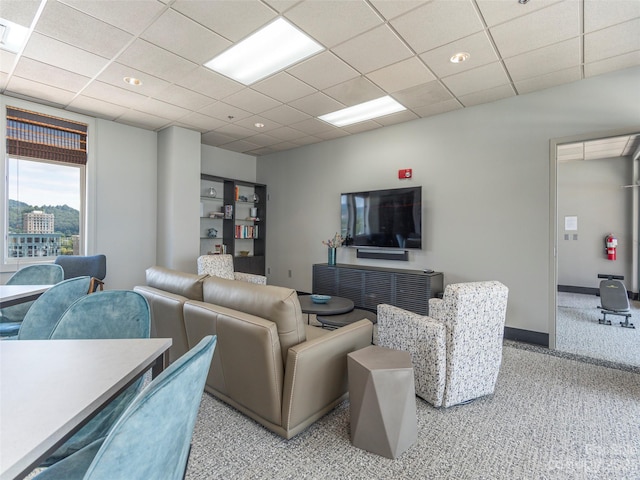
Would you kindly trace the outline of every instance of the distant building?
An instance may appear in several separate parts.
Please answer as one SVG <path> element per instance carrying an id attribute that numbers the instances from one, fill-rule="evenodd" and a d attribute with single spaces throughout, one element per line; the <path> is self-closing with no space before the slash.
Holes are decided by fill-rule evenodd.
<path id="1" fill-rule="evenodd" d="M 55 257 L 60 254 L 61 240 L 62 235 L 58 233 L 43 233 L 41 234 L 27 233 L 21 234 L 9 234 L 8 253 L 8 257 Z"/>
<path id="2" fill-rule="evenodd" d="M 54 214 L 48 214 L 41 211 L 34 211 L 23 214 L 23 231 L 27 233 L 36 234 L 53 234 L 55 230 L 54 227 L 55 218 Z"/>

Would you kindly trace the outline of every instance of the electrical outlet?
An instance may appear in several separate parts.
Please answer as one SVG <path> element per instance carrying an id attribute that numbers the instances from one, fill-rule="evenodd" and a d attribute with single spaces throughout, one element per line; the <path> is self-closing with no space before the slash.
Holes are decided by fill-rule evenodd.
<path id="1" fill-rule="evenodd" d="M 292 276 L 292 270 L 288 270 L 288 277 L 291 278 Z"/>

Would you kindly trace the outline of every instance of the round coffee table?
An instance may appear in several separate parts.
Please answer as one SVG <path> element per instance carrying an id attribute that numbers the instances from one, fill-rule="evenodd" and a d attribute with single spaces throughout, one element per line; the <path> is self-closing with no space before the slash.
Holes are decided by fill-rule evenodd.
<path id="1" fill-rule="evenodd" d="M 352 311 L 354 308 L 354 302 L 351 300 L 346 298 L 333 296 L 325 303 L 314 303 L 311 299 L 311 295 L 301 295 L 299 298 L 302 312 L 307 314 L 326 315 L 334 315 L 346 313 Z"/>
<path id="2" fill-rule="evenodd" d="M 377 314 L 370 311 L 361 309 L 355 309 L 347 313 L 332 315 L 317 315 L 316 320 L 324 326 L 322 327 L 337 328 L 353 323 L 362 319 L 367 319 L 375 325 L 377 322 Z"/>

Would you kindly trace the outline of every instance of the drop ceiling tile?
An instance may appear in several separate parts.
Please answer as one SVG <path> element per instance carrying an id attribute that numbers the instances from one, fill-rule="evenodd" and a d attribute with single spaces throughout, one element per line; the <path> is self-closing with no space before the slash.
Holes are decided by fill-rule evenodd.
<path id="1" fill-rule="evenodd" d="M 601 61 L 590 63 L 586 63 L 584 66 L 584 72 L 586 78 L 617 70 L 621 70 L 627 68 L 640 65 L 640 50 L 636 50 L 636 51 L 606 59 Z"/>
<path id="2" fill-rule="evenodd" d="M 342 126 L 342 130 L 346 131 L 352 134 L 355 134 L 376 129 L 381 128 L 381 125 L 372 120 L 367 121 L 361 122 L 343 127 Z"/>
<path id="3" fill-rule="evenodd" d="M 108 59 L 102 57 L 65 43 L 34 32 L 30 37 L 23 53 L 23 57 L 32 59 L 89 77 L 93 77 L 108 64 Z"/>
<path id="4" fill-rule="evenodd" d="M 230 1 L 192 0 L 177 0 L 171 7 L 217 33 L 227 39 L 233 42 L 239 41 L 268 23 L 278 16 L 260 1 L 254 0 Z"/>
<path id="5" fill-rule="evenodd" d="M 269 6 L 275 10 L 279 13 L 284 13 L 298 3 L 301 0 L 263 0 L 265 4 Z"/>
<path id="6" fill-rule="evenodd" d="M 460 0 L 456 1 L 444 0 L 433 0 L 423 6 L 395 19 L 390 22 L 399 34 L 408 42 L 410 47 L 419 54 L 424 52 L 483 30 L 483 24 L 472 4 L 471 0 Z"/>
<path id="7" fill-rule="evenodd" d="M 293 129 L 299 130 L 306 133 L 310 135 L 315 135 L 335 129 L 335 127 L 327 123 L 322 121 L 315 118 L 310 118 L 310 119 L 290 125 Z"/>
<path id="8" fill-rule="evenodd" d="M 172 84 L 160 92 L 156 97 L 169 103 L 193 110 L 198 110 L 216 102 L 217 101 L 209 97 L 185 88 L 178 85 Z"/>
<path id="9" fill-rule="evenodd" d="M 299 146 L 308 145 L 318 143 L 320 143 L 323 139 L 315 136 L 309 135 L 310 136 L 301 137 L 297 139 L 293 142 Z"/>
<path id="10" fill-rule="evenodd" d="M 226 103 L 222 102 L 217 102 L 199 109 L 199 113 L 200 113 L 228 122 L 234 122 L 251 116 L 251 113 Z"/>
<path id="11" fill-rule="evenodd" d="M 506 74 L 502 65 L 499 61 L 491 64 L 485 65 L 454 75 L 447 77 L 442 80 L 455 96 L 460 96 L 488 89 L 509 83 L 509 79 Z"/>
<path id="12" fill-rule="evenodd" d="M 586 34 L 584 37 L 585 63 L 591 63 L 615 55 L 631 52 L 637 50 L 640 46 L 640 18 L 627 22 L 592 33 Z"/>
<path id="13" fill-rule="evenodd" d="M 214 131 L 202 134 L 201 139 L 204 144 L 214 146 L 218 146 L 226 144 L 231 142 L 235 140 L 235 138 L 229 135 L 226 135 L 220 132 Z"/>
<path id="14" fill-rule="evenodd" d="M 338 102 L 337 101 L 321 92 L 318 92 L 311 95 L 296 100 L 289 103 L 290 106 L 307 114 L 313 117 L 315 117 L 344 108 L 345 105 Z"/>
<path id="15" fill-rule="evenodd" d="M 409 121 L 419 118 L 416 114 L 409 110 L 405 110 L 397 113 L 376 118 L 375 122 L 384 126 L 392 125 Z"/>
<path id="16" fill-rule="evenodd" d="M 562 42 L 535 50 L 513 57 L 503 60 L 513 81 L 518 81 L 548 73 L 561 70 L 572 67 L 579 66 L 581 62 L 581 58 L 580 54 L 581 50 L 580 41 L 577 37 Z"/>
<path id="17" fill-rule="evenodd" d="M 517 95 L 510 84 L 506 84 L 484 90 L 461 96 L 458 96 L 458 99 L 465 107 L 469 107 L 481 104 L 488 103 L 510 97 Z"/>
<path id="18" fill-rule="evenodd" d="M 119 28 L 134 35 L 140 34 L 162 10 L 165 6 L 159 2 L 151 0 L 136 1 L 124 0 L 94 1 L 80 0 L 58 0 L 97 19 Z M 127 15 L 122 15 L 123 8 L 126 9 Z"/>
<path id="19" fill-rule="evenodd" d="M 188 127 L 194 127 L 200 131 L 205 132 L 219 128 L 226 124 L 224 121 L 205 115 L 196 112 L 192 112 L 180 118 L 179 123 L 184 125 Z"/>
<path id="20" fill-rule="evenodd" d="M 354 69 L 330 52 L 323 52 L 295 66 L 288 68 L 287 72 L 306 83 L 319 90 L 322 90 L 360 75 L 358 71 Z"/>
<path id="21" fill-rule="evenodd" d="M 282 141 L 293 140 L 301 135 L 301 131 L 288 127 L 281 127 L 276 129 L 269 132 L 270 135 L 281 140 Z"/>
<path id="22" fill-rule="evenodd" d="M 515 86 L 519 94 L 524 94 L 564 84 L 580 80 L 581 76 L 581 70 L 579 66 L 527 79 L 514 83 Z"/>
<path id="23" fill-rule="evenodd" d="M 281 140 L 273 137 L 267 134 L 259 134 L 247 138 L 246 141 L 258 145 L 262 147 L 266 147 L 280 143 L 281 143 Z"/>
<path id="24" fill-rule="evenodd" d="M 66 90 L 61 89 L 48 85 L 19 77 L 14 75 L 9 80 L 6 87 L 6 93 L 12 96 L 18 96 L 25 97 L 38 103 L 46 103 L 61 108 L 68 104 L 73 98 L 74 94 Z"/>
<path id="25" fill-rule="evenodd" d="M 337 0 L 326 0 L 320 1 L 302 2 L 286 12 L 285 16 L 316 40 L 329 48 L 339 44 L 382 23 L 381 19 L 364 0 L 341 1 Z"/>
<path id="26" fill-rule="evenodd" d="M 27 0 L 11 1 L 3 0 L 0 4 L 0 17 L 28 28 L 31 24 L 40 5 L 41 0 Z"/>
<path id="27" fill-rule="evenodd" d="M 309 118 L 310 116 L 298 110 L 287 105 L 281 105 L 281 106 L 262 112 L 261 115 L 270 120 L 283 124 L 289 124 L 298 122 Z"/>
<path id="28" fill-rule="evenodd" d="M 264 134 L 273 130 L 282 127 L 279 123 L 268 119 L 261 115 L 254 115 L 235 122 L 235 124 L 252 130 L 254 135 Z M 256 127 L 255 125 L 256 123 L 263 124 L 263 127 Z"/>
<path id="29" fill-rule="evenodd" d="M 81 89 L 90 82 L 90 78 L 58 68 L 33 60 L 26 58 L 22 58 L 19 62 L 13 74 L 23 78 L 38 78 L 45 79 L 48 85 L 65 90 L 74 92 Z"/>
<path id="30" fill-rule="evenodd" d="M 146 101 L 148 97 L 134 92 L 105 83 L 96 81 L 92 81 L 83 91 L 83 95 L 93 98 L 126 106 L 129 108 L 135 108 L 141 105 Z"/>
<path id="31" fill-rule="evenodd" d="M 475 0 L 485 21 L 490 27 L 531 13 L 559 2 L 560 0 L 540 0 L 530 1 L 525 4 L 521 4 L 517 1 L 493 0 Z"/>
<path id="32" fill-rule="evenodd" d="M 490 63 L 497 62 L 499 58 L 486 32 L 482 31 L 440 47 L 431 50 L 419 56 L 436 75 L 443 77 L 451 75 L 482 66 Z M 465 52 L 470 54 L 469 59 L 461 63 L 452 63 L 450 60 L 453 55 L 461 52 Z"/>
<path id="33" fill-rule="evenodd" d="M 382 25 L 345 42 L 332 49 L 333 52 L 354 68 L 362 73 L 367 73 L 411 57 L 414 54 L 409 49 L 387 25 Z"/>
<path id="34" fill-rule="evenodd" d="M 61 3 L 48 1 L 36 26 L 36 31 L 45 35 L 104 57 L 112 57 L 122 49 L 134 37 L 130 34 Z"/>
<path id="35" fill-rule="evenodd" d="M 346 137 L 351 135 L 350 133 L 339 128 L 334 127 L 330 130 L 319 132 L 314 135 L 323 140 L 330 140 L 338 138 Z"/>
<path id="36" fill-rule="evenodd" d="M 0 91 L 4 91 L 8 82 L 8 74 L 1 72 L 0 73 Z"/>
<path id="37" fill-rule="evenodd" d="M 393 65 L 391 65 L 367 74 L 367 78 L 387 92 L 392 93 L 431 81 L 436 79 L 432 73 L 415 56 Z"/>
<path id="38" fill-rule="evenodd" d="M 142 34 L 141 38 L 178 55 L 199 65 L 211 59 L 232 45 L 232 43 L 192 20 L 170 8 Z"/>
<path id="39" fill-rule="evenodd" d="M 584 32 L 588 33 L 636 18 L 640 17 L 640 2 L 637 0 L 584 0 Z"/>
<path id="40" fill-rule="evenodd" d="M 148 130 L 158 131 L 171 125 L 172 122 L 170 120 L 134 110 L 129 110 L 117 119 L 118 122 Z"/>
<path id="41" fill-rule="evenodd" d="M 580 1 L 564 1 L 496 26 L 489 29 L 491 34 L 501 55 L 506 58 L 562 41 L 580 35 L 580 18 L 579 9 Z"/>
<path id="42" fill-rule="evenodd" d="M 173 83 L 179 83 L 184 77 L 198 68 L 198 65 L 141 39 L 136 39 L 118 58 L 118 62 L 155 76 Z"/>
<path id="43" fill-rule="evenodd" d="M 199 67 L 180 79 L 176 83 L 185 88 L 209 97 L 220 100 L 245 88 L 244 86 L 219 74 L 216 73 L 205 67 Z"/>
<path id="44" fill-rule="evenodd" d="M 153 98 L 149 98 L 135 107 L 136 110 L 151 114 L 156 116 L 173 120 L 178 120 L 191 112 L 188 110 Z"/>
<path id="45" fill-rule="evenodd" d="M 89 97 L 83 95 L 79 95 L 73 99 L 67 108 L 68 110 L 92 116 L 96 116 L 110 120 L 114 120 L 122 115 L 128 108 L 119 105 Z"/>
<path id="46" fill-rule="evenodd" d="M 416 114 L 423 118 L 445 113 L 464 108 L 456 99 L 451 99 L 445 101 L 424 106 L 412 109 Z"/>
<path id="47" fill-rule="evenodd" d="M 227 124 L 215 130 L 218 132 L 232 137 L 236 140 L 252 136 L 255 134 L 254 130 L 249 129 L 235 124 Z"/>
<path id="48" fill-rule="evenodd" d="M 17 56 L 16 54 L 4 50 L 0 50 L 0 72 L 9 73 L 13 67 L 13 65 Z"/>
<path id="49" fill-rule="evenodd" d="M 285 103 L 314 93 L 316 89 L 285 72 L 281 72 L 257 83 L 251 86 L 253 89 L 281 102 Z"/>
<path id="50" fill-rule="evenodd" d="M 434 104 L 439 103 L 452 98 L 452 96 L 443 85 L 437 81 L 433 81 L 394 93 L 392 96 L 400 103 L 404 106 L 412 110 Z"/>
<path id="51" fill-rule="evenodd" d="M 239 140 L 225 144 L 224 145 L 225 149 L 241 153 L 259 148 L 260 146 L 248 141 L 244 140 Z"/>
<path id="52" fill-rule="evenodd" d="M 137 93 L 144 95 L 153 96 L 166 89 L 171 83 L 119 63 L 114 62 L 108 65 L 96 78 L 96 80 Z M 138 86 L 131 85 L 125 82 L 124 78 L 128 76 L 137 78 L 143 82 Z"/>
<path id="53" fill-rule="evenodd" d="M 371 3 L 377 11 L 383 15 L 388 21 L 418 7 L 424 5 L 425 0 L 371 0 Z"/>
<path id="54" fill-rule="evenodd" d="M 344 105 L 349 106 L 356 105 L 371 100 L 385 96 L 386 93 L 365 77 L 359 77 L 340 84 L 324 90 L 324 93 Z"/>
<path id="55" fill-rule="evenodd" d="M 247 89 L 224 98 L 224 102 L 252 113 L 257 114 L 281 105 L 281 103 L 261 93 L 251 89 Z"/>
<path id="56" fill-rule="evenodd" d="M 253 156 L 261 156 L 270 154 L 278 152 L 279 150 L 273 146 L 269 146 L 271 147 L 263 147 L 248 151 L 244 152 L 245 154 Z"/>

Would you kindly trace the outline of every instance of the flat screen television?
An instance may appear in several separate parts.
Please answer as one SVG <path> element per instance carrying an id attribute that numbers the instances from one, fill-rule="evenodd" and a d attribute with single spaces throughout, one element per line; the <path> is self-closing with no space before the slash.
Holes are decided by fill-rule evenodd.
<path id="1" fill-rule="evenodd" d="M 409 249 L 422 249 L 422 190 L 420 186 L 412 187 L 349 193 L 341 193 L 341 234 L 346 238 L 345 245 L 359 247 Z"/>

